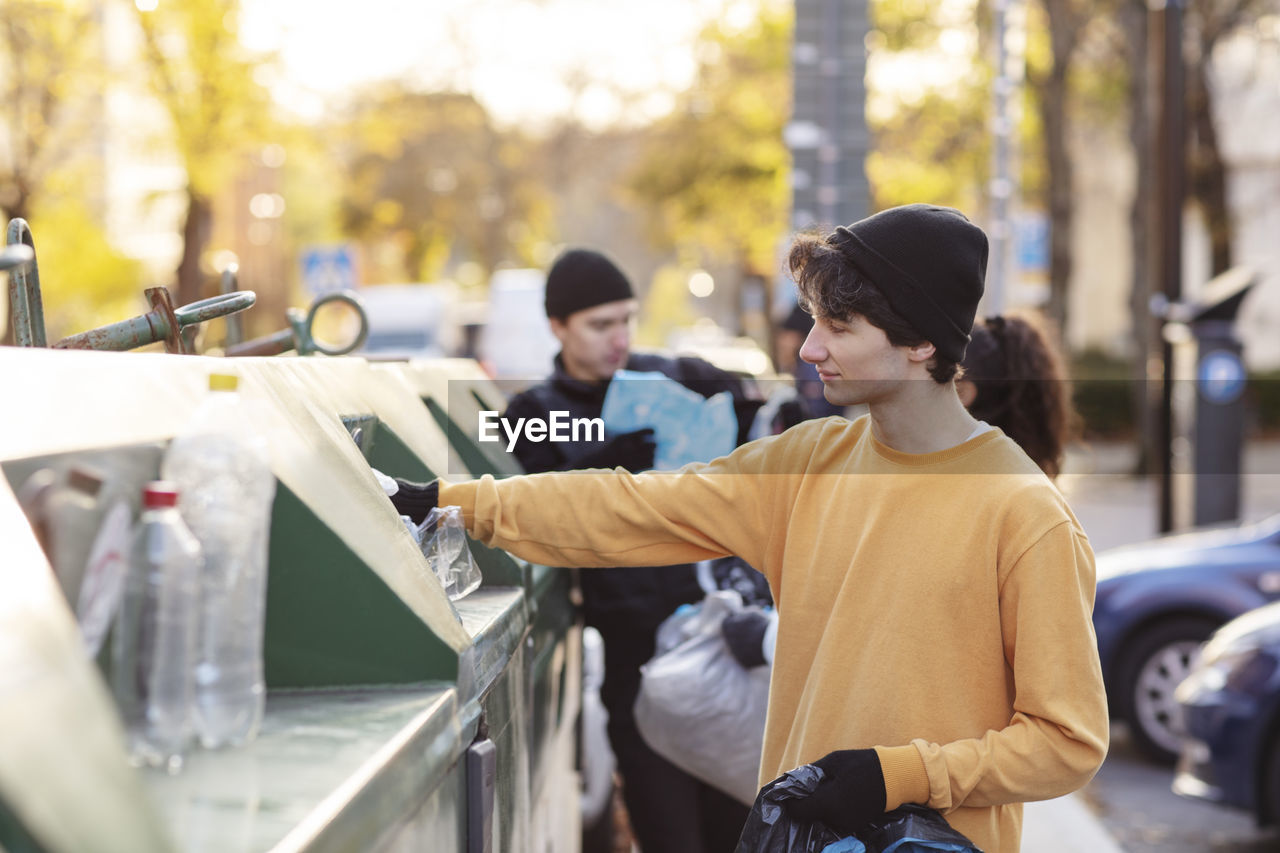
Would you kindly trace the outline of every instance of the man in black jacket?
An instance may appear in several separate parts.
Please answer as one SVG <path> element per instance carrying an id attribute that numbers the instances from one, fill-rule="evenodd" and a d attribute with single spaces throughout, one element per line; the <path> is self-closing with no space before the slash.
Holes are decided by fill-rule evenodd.
<path id="1" fill-rule="evenodd" d="M 637 571 L 633 568 L 593 569 L 580 574 L 585 622 L 601 631 L 605 647 L 605 676 L 601 697 L 609 713 L 609 737 L 623 781 L 623 793 L 634 835 L 645 853 L 729 853 L 735 846 L 749 809 L 721 792 L 693 778 L 650 750 L 638 734 L 632 710 L 640 684 L 639 668 L 653 656 L 655 630 L 680 604 L 702 600 L 703 593 L 691 564 Z M 618 370 L 660 372 L 706 397 L 724 390 L 732 391 L 739 422 L 739 443 L 745 439 L 758 401 L 749 399 L 740 380 L 700 359 L 634 354 L 630 352 L 632 322 L 638 306 L 627 278 L 606 256 L 579 248 L 562 254 L 547 274 L 545 306 L 551 327 L 561 345 L 551 377 L 514 397 L 502 417 L 511 423 L 520 418 L 548 418 L 551 411 L 566 412 L 570 418 L 599 418 L 611 379 Z M 655 445 L 651 429 L 610 435 L 606 422 L 606 441 L 557 442 L 518 440 L 513 451 L 528 472 L 621 467 L 634 472 L 653 468 Z"/>

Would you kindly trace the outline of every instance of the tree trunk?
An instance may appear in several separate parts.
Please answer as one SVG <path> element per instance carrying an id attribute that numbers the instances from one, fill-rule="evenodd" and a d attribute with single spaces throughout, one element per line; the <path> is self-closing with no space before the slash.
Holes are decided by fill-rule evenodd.
<path id="1" fill-rule="evenodd" d="M 1135 162 L 1135 187 L 1130 209 L 1130 240 L 1132 260 L 1130 290 L 1131 333 L 1133 342 L 1131 372 L 1131 411 L 1135 432 L 1135 475 L 1150 474 L 1155 451 L 1152 416 L 1157 402 L 1149 394 L 1154 388 L 1147 374 L 1152 344 L 1159 341 L 1158 325 L 1150 310 L 1152 263 L 1149 225 L 1154 209 L 1153 149 L 1150 58 L 1149 54 L 1149 14 L 1145 0 L 1131 0 L 1122 9 L 1121 22 L 1130 51 L 1128 66 L 1129 138 Z"/>
<path id="2" fill-rule="evenodd" d="M 1047 313 L 1056 327 L 1066 334 L 1068 314 L 1068 294 L 1072 271 L 1073 199 L 1072 195 L 1073 165 L 1068 147 L 1066 105 L 1067 91 L 1065 67 L 1061 61 L 1055 61 L 1055 67 L 1049 74 L 1040 100 L 1048 181 L 1048 204 L 1050 235 L 1049 299 Z"/>
<path id="3" fill-rule="evenodd" d="M 1051 66 L 1042 76 L 1029 78 L 1035 88 L 1042 122 L 1047 173 L 1047 202 L 1050 232 L 1049 300 L 1045 311 L 1065 339 L 1067 334 L 1069 291 L 1072 269 L 1072 248 L 1074 224 L 1073 167 L 1068 138 L 1068 74 L 1083 22 L 1073 11 L 1070 0 L 1042 0 L 1051 44 Z"/>
<path id="4" fill-rule="evenodd" d="M 1231 268 L 1233 230 L 1227 196 L 1227 167 L 1223 160 L 1212 112 L 1212 95 L 1208 82 L 1207 66 L 1210 60 L 1211 46 L 1205 46 L 1198 59 L 1188 67 L 1188 84 L 1189 179 L 1191 199 L 1200 207 L 1208 231 L 1211 253 L 1211 275 L 1215 276 Z"/>
<path id="5" fill-rule="evenodd" d="M 175 306 L 182 306 L 201 299 L 203 277 L 200 267 L 200 259 L 211 235 L 212 223 L 212 205 L 210 199 L 188 189 L 188 211 L 183 230 L 183 251 L 177 271 L 177 292 L 174 299 Z"/>

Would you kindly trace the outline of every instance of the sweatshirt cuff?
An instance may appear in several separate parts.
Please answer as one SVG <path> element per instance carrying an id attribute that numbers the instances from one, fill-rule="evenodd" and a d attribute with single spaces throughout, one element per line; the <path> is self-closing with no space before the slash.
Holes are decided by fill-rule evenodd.
<path id="1" fill-rule="evenodd" d="M 884 779 L 886 798 L 885 811 L 890 811 L 906 803 L 928 804 L 930 789 L 927 771 L 922 757 L 916 747 L 912 745 L 893 747 L 875 747 Z"/>
<path id="2" fill-rule="evenodd" d="M 456 484 L 452 484 L 441 478 L 439 485 L 438 507 L 455 506 L 460 507 L 465 525 L 469 533 L 474 530 L 474 523 L 476 496 L 476 490 L 479 484 L 479 480 L 474 480 Z"/>

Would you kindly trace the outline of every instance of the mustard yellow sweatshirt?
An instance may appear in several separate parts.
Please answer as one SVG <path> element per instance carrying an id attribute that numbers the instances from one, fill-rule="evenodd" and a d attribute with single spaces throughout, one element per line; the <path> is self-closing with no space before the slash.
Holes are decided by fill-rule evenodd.
<path id="1" fill-rule="evenodd" d="M 566 566 L 660 565 L 737 554 L 767 575 L 780 615 L 759 783 L 838 749 L 876 747 L 885 776 L 888 809 L 909 801 L 932 806 L 987 853 L 1014 853 L 1020 846 L 1022 802 L 1058 797 L 1084 786 L 1102 762 L 1108 745 L 1108 714 L 1090 615 L 1095 591 L 1094 560 L 1088 540 L 1058 491 L 1012 441 L 995 429 L 945 451 L 920 455 L 902 454 L 875 440 L 867 417 L 851 422 L 837 417 L 805 422 L 784 433 L 744 445 L 725 458 L 671 472 L 632 475 L 624 471 L 565 472 L 441 486 L 440 504 L 460 506 L 474 537 L 537 563 Z"/>

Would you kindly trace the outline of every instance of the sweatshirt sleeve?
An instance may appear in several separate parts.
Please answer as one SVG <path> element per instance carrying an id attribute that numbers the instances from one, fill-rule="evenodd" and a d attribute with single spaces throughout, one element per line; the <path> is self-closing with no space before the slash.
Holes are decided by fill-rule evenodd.
<path id="1" fill-rule="evenodd" d="M 1107 706 L 1091 617 L 1095 588 L 1094 558 L 1086 537 L 1071 522 L 1064 522 L 1051 529 L 1018 559 L 1004 581 L 999 595 L 1005 658 L 1014 675 L 1013 715 L 1007 726 L 978 737 L 939 744 L 916 739 L 910 746 L 880 749 L 882 763 L 920 767 L 901 753 L 915 749 L 923 759 L 929 806 L 945 811 L 961 806 L 978 807 L 1054 798 L 1075 791 L 1088 782 L 1105 758 L 1109 736 Z M 886 778 L 889 802 L 920 802 L 924 781 L 917 774 L 905 773 L 893 780 Z"/>
<path id="2" fill-rule="evenodd" d="M 768 523 L 775 505 L 783 505 L 798 486 L 798 475 L 772 472 L 786 469 L 776 461 L 778 435 L 750 443 L 710 463 L 689 465 L 677 471 L 632 474 L 620 468 L 548 473 L 494 480 L 491 476 L 460 484 L 441 483 L 440 504 L 461 506 L 469 533 L 484 544 L 504 549 L 531 562 L 570 567 L 601 567 L 666 565 L 736 554 L 754 565 L 761 565 L 773 525 Z"/>

